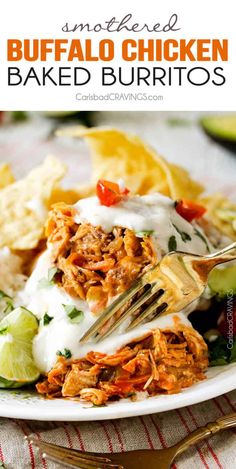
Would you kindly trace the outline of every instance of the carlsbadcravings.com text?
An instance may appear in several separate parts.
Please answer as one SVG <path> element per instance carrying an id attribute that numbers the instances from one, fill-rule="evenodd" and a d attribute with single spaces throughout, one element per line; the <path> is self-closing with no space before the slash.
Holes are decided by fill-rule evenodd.
<path id="1" fill-rule="evenodd" d="M 108 93 L 104 94 L 90 93 L 87 94 L 77 93 L 75 97 L 77 101 L 163 101 L 163 95 L 159 95 L 143 93 Z"/>

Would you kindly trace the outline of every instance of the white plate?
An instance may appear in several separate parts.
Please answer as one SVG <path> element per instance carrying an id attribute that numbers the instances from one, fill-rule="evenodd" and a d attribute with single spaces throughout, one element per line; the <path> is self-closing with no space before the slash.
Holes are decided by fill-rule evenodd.
<path id="1" fill-rule="evenodd" d="M 236 388 L 236 363 L 223 367 L 210 368 L 207 374 L 208 379 L 197 384 L 178 394 L 152 397 L 138 402 L 132 402 L 128 399 L 112 403 L 104 407 L 87 407 L 79 402 L 60 399 L 47 400 L 32 392 L 17 390 L 0 390 L 0 416 L 26 419 L 64 421 L 88 421 L 121 418 L 156 413 L 171 410 L 198 403 L 218 396 Z M 171 113 L 156 112 L 142 113 L 128 113 L 105 113 L 100 113 L 101 125 L 109 125 L 129 131 L 141 136 L 162 154 L 167 155 L 170 160 L 189 169 L 189 154 L 191 154 L 191 170 L 197 180 L 205 182 L 206 187 L 210 187 L 212 191 L 217 190 L 232 196 L 236 197 L 234 180 L 235 176 L 235 163 L 230 152 L 212 142 L 202 133 L 197 125 L 170 128 L 166 123 L 167 119 L 175 115 Z M 14 128 L 14 132 L 1 128 L 1 135 L 5 137 L 9 159 L 18 173 L 26 172 L 32 165 L 32 148 L 34 148 L 34 166 L 42 160 L 42 154 L 52 153 L 58 155 L 58 142 L 45 138 L 51 131 L 51 122 L 37 116 L 39 124 L 29 121 L 24 125 Z M 89 177 L 88 154 L 82 142 L 71 140 L 63 147 L 67 155 L 66 161 L 69 165 L 71 179 L 67 178 L 67 184 L 78 183 L 78 176 L 83 183 Z M 189 118 L 197 122 L 198 113 L 183 113 L 180 117 Z M 24 150 L 24 159 L 22 153 L 22 147 L 18 142 L 27 140 L 28 144 Z M 40 145 L 35 146 L 35 141 L 39 140 L 40 131 Z M 78 175 L 78 167 L 82 168 Z"/>
<path id="2" fill-rule="evenodd" d="M 207 379 L 189 388 L 178 394 L 152 397 L 136 402 L 132 402 L 128 399 L 111 403 L 103 407 L 89 407 L 81 402 L 63 399 L 48 400 L 32 392 L 17 390 L 0 390 L 0 416 L 4 417 L 28 419 L 40 420 L 67 421 L 89 421 L 111 419 L 129 417 L 161 412 L 179 408 L 201 402 L 213 398 L 230 391 L 236 388 L 236 363 L 227 366 L 210 368 L 207 374 Z"/>

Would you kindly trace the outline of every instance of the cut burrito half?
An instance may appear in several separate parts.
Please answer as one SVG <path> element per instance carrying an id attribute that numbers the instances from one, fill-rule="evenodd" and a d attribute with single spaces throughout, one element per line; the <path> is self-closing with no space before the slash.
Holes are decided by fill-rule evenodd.
<path id="1" fill-rule="evenodd" d="M 132 285 L 135 280 L 163 257 L 168 251 L 177 250 L 200 254 L 205 254 L 213 249 L 211 243 L 198 223 L 206 210 L 197 204 L 186 201 L 174 201 L 160 194 L 132 196 L 122 183 L 118 184 L 106 181 L 98 181 L 97 195 L 81 200 L 72 206 L 61 203 L 55 205 L 49 215 L 46 228 L 47 248 L 38 260 L 20 296 L 20 301 L 40 319 L 39 331 L 34 340 L 33 347 L 34 359 L 44 378 L 37 384 L 37 391 L 50 397 L 79 397 L 100 406 L 112 399 L 128 397 L 136 398 L 141 391 L 151 396 L 161 393 L 175 393 L 205 377 L 204 372 L 208 365 L 208 351 L 202 336 L 193 328 L 187 317 L 188 311 L 155 318 L 128 332 L 124 332 L 126 324 L 122 325 L 107 338 L 99 342 L 91 340 L 83 345 L 79 340 L 109 304 Z M 115 322 L 119 313 L 109 321 Z M 191 308 L 196 308 L 196 302 Z"/>

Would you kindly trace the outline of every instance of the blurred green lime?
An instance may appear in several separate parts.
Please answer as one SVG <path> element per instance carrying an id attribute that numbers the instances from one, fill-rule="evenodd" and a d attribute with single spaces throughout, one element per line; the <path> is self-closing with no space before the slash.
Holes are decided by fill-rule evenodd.
<path id="1" fill-rule="evenodd" d="M 219 140 L 236 143 L 236 114 L 231 114 L 227 115 L 222 115 L 210 116 L 202 118 L 200 122 L 204 130 L 211 136 Z"/>
<path id="2" fill-rule="evenodd" d="M 38 379 L 39 373 L 34 363 L 32 353 L 32 341 L 38 329 L 38 322 L 35 316 L 29 311 L 23 307 L 19 307 L 14 310 L 5 317 L 0 323 L 0 388 L 12 388 L 17 387 L 34 382 Z"/>

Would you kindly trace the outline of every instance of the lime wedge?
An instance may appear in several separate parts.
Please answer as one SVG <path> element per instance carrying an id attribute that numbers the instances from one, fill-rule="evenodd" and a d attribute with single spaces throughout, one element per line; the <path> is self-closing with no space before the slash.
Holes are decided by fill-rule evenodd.
<path id="1" fill-rule="evenodd" d="M 227 115 L 221 115 L 211 116 L 205 117 L 201 119 L 201 124 L 205 131 L 210 135 L 216 139 L 221 140 L 228 142 L 236 142 L 236 114 L 229 114 Z"/>
<path id="2" fill-rule="evenodd" d="M 0 323 L 0 388 L 13 388 L 28 384 L 37 380 L 39 376 L 39 372 L 34 363 L 32 353 L 32 341 L 38 329 L 38 321 L 32 313 L 23 307 L 19 307 L 6 316 Z"/>
<path id="3" fill-rule="evenodd" d="M 208 284 L 212 292 L 221 298 L 227 297 L 227 295 L 236 295 L 236 265 L 231 265 L 221 268 L 216 268 L 212 270 L 209 276 L 208 280 Z"/>

